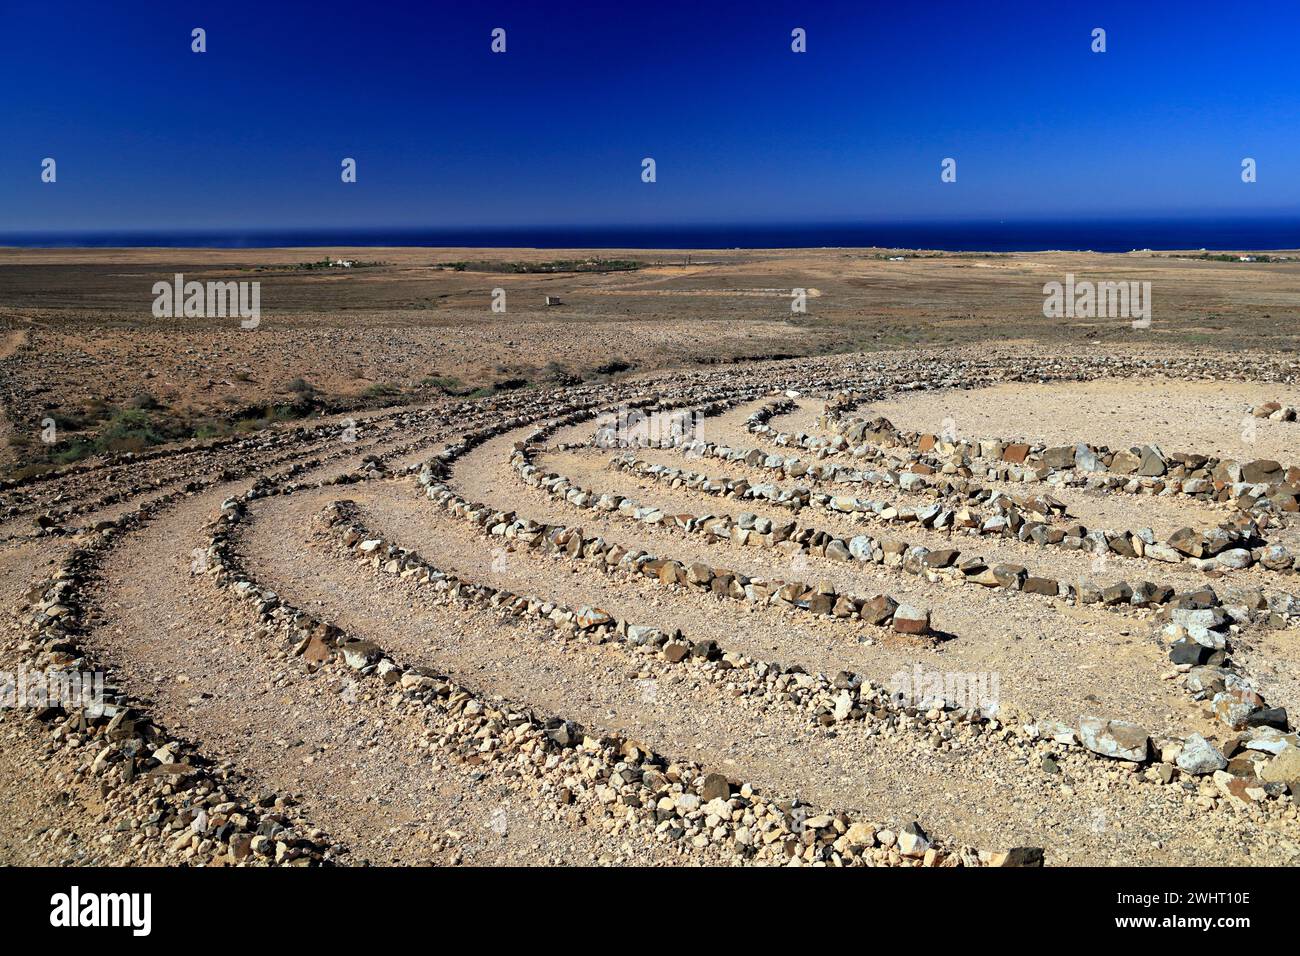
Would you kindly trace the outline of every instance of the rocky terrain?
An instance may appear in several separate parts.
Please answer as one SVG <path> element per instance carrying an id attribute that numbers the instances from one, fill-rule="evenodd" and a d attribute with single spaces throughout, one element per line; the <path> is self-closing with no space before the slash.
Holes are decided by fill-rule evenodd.
<path id="1" fill-rule="evenodd" d="M 50 463 L 0 481 L 0 587 L 6 612 L 0 671 L 104 675 L 103 697 L 0 708 L 0 863 L 225 866 L 486 865 L 490 864 L 964 866 L 1300 864 L 1300 747 L 1291 715 L 1300 691 L 1300 451 L 1290 410 L 1300 404 L 1300 361 L 1287 353 L 1157 346 L 975 344 L 699 365 L 631 341 L 629 372 L 466 395 L 424 392 L 298 420 Z M 38 375 L 24 340 L 2 361 L 11 393 L 27 396 Z M 540 351 L 536 328 L 517 339 Z M 279 342 L 286 363 L 300 343 Z"/>
<path id="2" fill-rule="evenodd" d="M 1145 252 L 1117 255 L 1083 253 L 947 254 L 892 250 L 569 251 L 428 249 L 52 250 L 0 249 L 0 468 L 24 467 L 31 473 L 103 452 L 143 450 L 161 441 L 245 434 L 267 424 L 341 411 L 606 381 L 631 374 L 796 356 L 971 344 L 1065 347 L 1091 353 L 1136 347 L 1295 350 L 1294 313 L 1300 298 L 1300 256 L 1267 262 L 1206 261 Z M 1150 325 L 1137 335 L 1129 322 L 1108 317 L 1045 318 L 1043 286 L 1066 276 L 1152 284 Z M 255 331 L 226 316 L 154 315 L 152 287 L 177 275 L 202 283 L 258 282 L 262 315 Z M 1245 396 L 1252 408 L 1296 403 L 1263 387 Z M 306 268 L 345 256 L 351 268 Z M 598 271 L 601 262 L 637 265 Z M 58 442 L 44 442 L 51 421 Z"/>

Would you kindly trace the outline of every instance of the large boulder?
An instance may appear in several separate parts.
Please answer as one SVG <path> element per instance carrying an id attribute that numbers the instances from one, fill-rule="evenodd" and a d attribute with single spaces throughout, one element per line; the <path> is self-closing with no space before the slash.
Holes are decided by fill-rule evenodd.
<path id="1" fill-rule="evenodd" d="M 862 603 L 861 615 L 865 622 L 878 626 L 886 624 L 894 614 L 899 605 L 889 595 L 878 595 Z"/>
<path id="2" fill-rule="evenodd" d="M 1138 475 L 1146 477 L 1158 477 L 1165 474 L 1168 466 L 1165 458 L 1160 449 L 1153 445 L 1146 445 L 1141 447 L 1140 452 L 1141 459 L 1137 471 Z"/>
<path id="3" fill-rule="evenodd" d="M 1201 534 L 1192 528 L 1184 527 L 1174 532 L 1168 540 L 1170 546 L 1185 555 L 1196 558 L 1202 557 L 1204 550 L 1204 542 Z"/>
<path id="4" fill-rule="evenodd" d="M 1286 547 L 1280 544 L 1275 544 L 1267 547 L 1263 550 L 1260 559 L 1261 564 L 1270 570 L 1280 571 L 1290 569 L 1294 563 L 1294 558 Z"/>
<path id="5" fill-rule="evenodd" d="M 1046 448 L 1041 455 L 1042 462 L 1049 467 L 1056 469 L 1063 469 L 1074 468 L 1076 461 L 1076 449 L 1072 445 Z"/>
<path id="6" fill-rule="evenodd" d="M 1261 769 L 1259 778 L 1267 782 L 1280 782 L 1290 784 L 1294 788 L 1300 785 L 1300 750 L 1295 747 L 1288 747 Z"/>

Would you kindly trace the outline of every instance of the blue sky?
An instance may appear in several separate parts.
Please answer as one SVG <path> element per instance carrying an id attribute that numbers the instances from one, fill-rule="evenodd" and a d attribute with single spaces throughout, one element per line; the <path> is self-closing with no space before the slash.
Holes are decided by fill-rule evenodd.
<path id="1" fill-rule="evenodd" d="M 947 218 L 1297 214 L 1300 206 L 1300 4 L 996 2 L 684 3 L 294 2 L 4 2 L 0 19 L 0 231 L 368 226 L 387 227 L 786 222 Z M 1239 164 L 1246 155 L 1258 160 L 1259 182 L 1242 184 Z M 58 183 L 40 183 L 40 162 L 47 155 L 58 161 Z M 340 160 L 357 159 L 358 183 L 340 183 Z M 489 52 L 492 28 L 507 29 L 507 54 Z M 205 27 L 209 52 L 190 52 L 190 30 Z M 957 183 L 939 182 L 943 157 L 958 160 Z M 808 53 L 790 52 L 793 27 L 807 29 Z M 1090 52 L 1091 29 L 1107 29 L 1107 53 Z M 641 159 L 656 158 L 658 182 L 641 183 Z"/>

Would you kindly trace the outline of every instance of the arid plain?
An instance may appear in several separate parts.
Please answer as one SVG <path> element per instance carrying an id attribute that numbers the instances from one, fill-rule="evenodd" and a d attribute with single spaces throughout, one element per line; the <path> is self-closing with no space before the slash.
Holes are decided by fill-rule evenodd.
<path id="1" fill-rule="evenodd" d="M 0 708 L 0 863 L 282 865 L 561 863 L 835 865 L 1295 864 L 1300 861 L 1300 753 L 1291 716 L 1300 694 L 1300 421 L 1300 255 L 1283 251 L 1262 262 L 1199 252 L 948 254 L 892 250 L 672 251 L 361 248 L 246 250 L 0 250 L 0 592 L 7 615 L 0 671 L 105 673 L 107 705 Z M 256 328 L 228 316 L 156 317 L 153 285 L 181 273 L 188 282 L 260 282 Z M 1122 316 L 1044 317 L 1044 284 L 1067 281 L 1150 282 L 1150 323 Z"/>

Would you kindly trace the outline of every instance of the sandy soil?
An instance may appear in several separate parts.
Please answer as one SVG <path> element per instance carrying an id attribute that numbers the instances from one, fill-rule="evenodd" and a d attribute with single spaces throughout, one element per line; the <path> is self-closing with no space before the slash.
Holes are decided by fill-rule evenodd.
<path id="1" fill-rule="evenodd" d="M 516 250 L 0 251 L 0 384 L 14 465 L 37 453 L 29 424 L 49 409 L 72 414 L 97 401 L 118 412 L 144 392 L 158 401 L 138 407 L 155 426 L 205 415 L 230 418 L 288 400 L 296 376 L 313 386 L 311 417 L 29 474 L 0 488 L 0 598 L 10 611 L 0 670 L 22 658 L 27 590 L 99 523 L 160 502 L 141 526 L 113 536 L 100 568 L 84 585 L 85 647 L 161 726 L 235 769 L 247 794 L 292 794 L 305 819 L 347 848 L 343 863 L 688 865 L 718 858 L 549 800 L 511 767 L 475 763 L 438 746 L 447 726 L 338 662 L 312 673 L 230 595 L 190 569 L 222 502 L 297 464 L 305 470 L 252 503 L 234 543 L 250 577 L 294 605 L 379 644 L 404 665 L 424 665 L 531 712 L 565 717 L 760 787 L 896 827 L 918 819 L 947 845 L 1045 847 L 1049 864 L 1293 864 L 1300 859 L 1300 813 L 1286 795 L 1263 805 L 1223 797 L 1207 779 L 1178 774 L 1169 782 L 1081 750 L 1016 740 L 1020 712 L 1074 723 L 1084 713 L 1140 722 L 1152 735 L 1201 733 L 1222 746 L 1230 735 L 1172 676 L 1155 615 L 965 585 L 937 585 L 895 570 L 706 542 L 701 536 L 576 509 L 524 484 L 507 459 L 530 430 L 516 416 L 548 416 L 573 403 L 614 405 L 654 394 L 669 402 L 801 388 L 806 396 L 773 426 L 811 432 L 824 395 L 849 387 L 879 392 L 864 408 L 905 428 L 937 429 L 950 416 L 963 434 L 1124 445 L 1154 441 L 1171 450 L 1300 461 L 1300 425 L 1257 421 L 1253 443 L 1240 439 L 1245 407 L 1268 399 L 1300 405 L 1291 306 L 1300 303 L 1300 265 L 1209 263 L 1145 256 L 955 256 L 890 263 L 873 251 L 627 254 L 645 264 L 635 272 L 541 274 L 441 269 L 435 263 L 476 259 L 535 263 L 565 255 Z M 569 641 L 542 624 L 450 603 L 344 556 L 313 520 L 338 498 L 353 499 L 369 527 L 467 579 L 669 628 L 753 657 L 830 675 L 846 669 L 883 683 L 908 668 L 998 675 L 1007 727 L 950 746 L 924 733 L 849 722 L 823 728 L 802 711 L 773 707 L 624 644 Z M 895 598 L 930 609 L 943 641 L 715 597 L 527 550 L 509 551 L 429 503 L 403 466 L 416 466 L 458 435 L 509 419 L 510 427 L 457 459 L 446 481 L 465 498 L 677 559 Z M 28 713 L 0 712 L 0 782 L 12 811 L 0 819 L 0 863 L 138 862 L 92 779 L 75 774 Z M 843 536 L 861 532 L 972 553 L 1063 579 L 1156 580 L 1191 589 L 1207 579 L 1190 568 L 1115 557 L 1102 566 L 1066 550 L 863 522 L 810 509 L 797 519 Z M 590 488 L 693 514 L 749 512 L 789 521 L 790 511 L 676 488 L 609 469 L 610 451 L 556 447 L 591 436 L 590 421 L 555 433 L 536 461 Z M 1040 287 L 1064 273 L 1151 278 L 1163 303 L 1147 338 L 1115 321 L 1044 322 Z M 264 281 L 264 325 L 248 333 L 213 320 L 151 320 L 145 288 L 170 272 Z M 1062 491 L 1072 515 L 1092 527 L 1171 529 L 1216 524 L 1227 511 L 1190 500 Z M 1252 625 L 1233 635 L 1234 658 L 1276 705 L 1300 707 L 1295 630 Z M 773 447 L 743 428 L 758 399 L 704 420 L 702 437 L 740 447 Z M 756 476 L 745 467 L 656 449 L 640 456 L 725 477 Z M 292 269 L 329 252 L 383 262 L 345 275 Z M 1214 580 L 1220 590 L 1293 587 L 1277 573 L 1252 569 Z M 372 454 L 387 455 L 388 476 L 319 488 L 311 482 L 357 473 Z M 783 289 L 815 288 L 808 315 L 790 314 Z M 1116 380 L 1113 365 L 1135 355 L 1150 373 Z M 486 308 L 492 288 L 506 287 L 511 309 L 502 317 Z"/>
<path id="2" fill-rule="evenodd" d="M 958 437 L 999 437 L 1059 444 L 1083 441 L 1119 449 L 1152 441 L 1153 434 L 1164 452 L 1192 452 L 1236 459 L 1271 458 L 1289 465 L 1300 460 L 1300 423 L 1273 422 L 1248 416 L 1251 408 L 1269 401 L 1300 407 L 1300 387 L 1230 382 L 1187 382 L 1156 379 L 1148 382 L 1129 380 L 1043 385 L 1009 384 L 968 391 L 948 390 L 926 395 L 904 395 L 890 401 L 872 403 L 861 411 L 868 417 L 881 414 L 903 429 L 941 432 L 945 418 L 953 418 Z"/>

